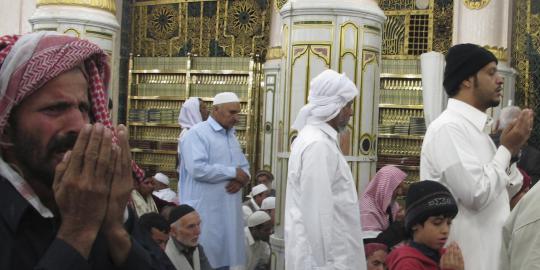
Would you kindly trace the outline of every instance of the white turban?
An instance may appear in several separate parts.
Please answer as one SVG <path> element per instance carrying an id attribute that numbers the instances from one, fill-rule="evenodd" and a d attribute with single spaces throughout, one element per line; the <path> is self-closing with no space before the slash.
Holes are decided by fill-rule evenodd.
<path id="1" fill-rule="evenodd" d="M 185 101 L 185 102 L 182 106 L 179 114 L 178 121 L 182 128 L 190 128 L 196 124 L 202 121 L 202 117 L 200 111 L 200 103 L 198 97 L 192 97 Z"/>
<path id="2" fill-rule="evenodd" d="M 292 128 L 299 131 L 308 123 L 315 124 L 329 121 L 338 115 L 342 108 L 350 101 L 359 93 L 354 83 L 344 74 L 341 74 L 329 69 L 324 71 L 313 79 L 310 83 L 310 90 L 307 104 L 302 107 L 297 116 Z"/>

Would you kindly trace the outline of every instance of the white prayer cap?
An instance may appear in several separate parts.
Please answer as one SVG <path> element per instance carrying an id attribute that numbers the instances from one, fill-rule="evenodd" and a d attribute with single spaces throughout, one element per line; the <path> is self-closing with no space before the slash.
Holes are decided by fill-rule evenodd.
<path id="1" fill-rule="evenodd" d="M 256 185 L 258 186 L 253 187 L 251 193 L 250 192 L 251 197 L 255 197 L 255 196 L 260 194 L 268 190 L 267 186 L 263 184 Z"/>
<path id="2" fill-rule="evenodd" d="M 238 97 L 235 93 L 231 92 L 221 92 L 223 93 L 219 93 L 214 97 L 213 101 L 213 105 L 217 105 L 227 103 L 240 102 L 240 101 Z"/>
<path id="3" fill-rule="evenodd" d="M 292 128 L 300 131 L 307 123 L 316 124 L 329 121 L 338 115 L 342 108 L 350 101 L 359 93 L 354 83 L 344 74 L 341 74 L 329 69 L 324 71 L 310 81 L 310 90 L 308 100 L 308 104 L 304 105 L 299 112 L 294 123 L 293 122 Z"/>
<path id="4" fill-rule="evenodd" d="M 261 210 L 268 210 L 275 209 L 275 197 L 267 197 L 262 201 Z"/>
<path id="5" fill-rule="evenodd" d="M 162 173 L 157 173 L 152 177 L 155 179 L 159 182 L 164 184 L 168 186 L 169 184 L 169 177 Z"/>
<path id="6" fill-rule="evenodd" d="M 247 223 L 248 227 L 253 227 L 264 223 L 271 220 L 271 218 L 266 212 L 262 211 L 255 211 L 254 213 L 249 216 Z"/>

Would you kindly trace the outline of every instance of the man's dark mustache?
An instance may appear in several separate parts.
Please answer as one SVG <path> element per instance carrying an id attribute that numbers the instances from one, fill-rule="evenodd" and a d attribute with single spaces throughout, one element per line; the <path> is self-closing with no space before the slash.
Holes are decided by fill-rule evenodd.
<path id="1" fill-rule="evenodd" d="M 57 136 L 48 144 L 47 148 L 47 152 L 50 153 L 56 154 L 57 153 L 65 152 L 72 149 L 77 139 L 78 135 L 77 133 L 72 132 L 62 136 Z"/>

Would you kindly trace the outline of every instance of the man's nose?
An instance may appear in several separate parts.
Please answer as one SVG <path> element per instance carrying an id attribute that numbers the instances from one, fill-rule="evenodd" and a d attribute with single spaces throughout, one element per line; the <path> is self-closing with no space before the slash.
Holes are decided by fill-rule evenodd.
<path id="1" fill-rule="evenodd" d="M 68 132 L 73 132 L 78 133 L 84 126 L 84 125 L 89 123 L 89 117 L 88 113 L 79 111 L 75 109 L 67 113 L 65 119 L 65 125 L 66 129 L 63 131 Z"/>

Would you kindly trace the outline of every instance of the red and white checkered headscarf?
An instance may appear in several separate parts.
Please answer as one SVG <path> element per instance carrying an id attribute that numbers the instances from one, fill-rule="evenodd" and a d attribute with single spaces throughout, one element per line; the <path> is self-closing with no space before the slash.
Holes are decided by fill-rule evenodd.
<path id="1" fill-rule="evenodd" d="M 108 110 L 108 99 L 106 91 L 110 78 L 110 69 L 108 63 L 108 57 L 101 48 L 91 42 L 53 32 L 38 32 L 19 36 L 0 36 L 0 133 L 2 133 L 7 124 L 12 109 L 33 93 L 55 77 L 78 66 L 83 65 L 88 76 L 88 80 L 93 118 L 108 128 L 112 128 Z M 45 217 L 52 216 L 51 212 L 40 203 L 38 198 L 27 183 L 0 158 L 0 174 L 8 179 L 23 196 Z M 134 168 L 140 169 L 133 163 Z"/>
<path id="2" fill-rule="evenodd" d="M 394 191 L 405 179 L 407 175 L 397 167 L 388 165 L 381 168 L 370 182 L 367 187 L 360 200 L 361 220 L 363 231 L 382 231 L 388 228 L 389 224 L 389 218 L 386 211 L 392 202 L 392 196 Z M 395 219 L 396 215 L 399 210 L 399 206 L 397 202 L 394 202 L 391 207 L 392 218 Z"/>

